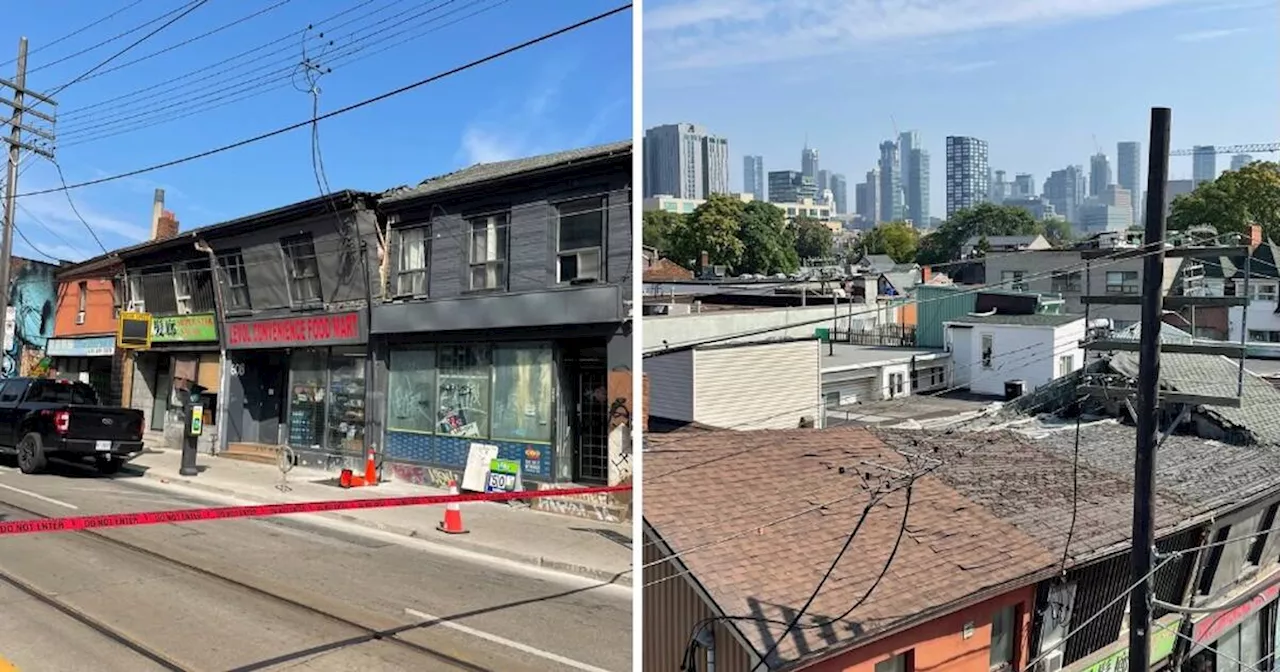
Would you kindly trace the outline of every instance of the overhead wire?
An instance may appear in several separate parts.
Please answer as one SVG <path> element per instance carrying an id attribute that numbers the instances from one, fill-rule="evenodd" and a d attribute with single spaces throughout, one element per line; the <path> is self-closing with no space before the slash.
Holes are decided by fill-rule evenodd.
<path id="1" fill-rule="evenodd" d="M 81 27 L 32 49 L 28 50 L 28 56 L 39 52 L 61 43 L 86 31 L 99 26 L 117 16 L 140 4 L 144 0 L 132 0 L 134 1 L 116 10 L 105 16 L 95 20 Z M 6 66 L 14 63 L 18 60 L 14 58 L 0 62 L 0 66 Z"/>
<path id="2" fill-rule="evenodd" d="M 51 67 L 96 50 L 111 43 L 124 38 L 133 33 L 143 29 L 148 26 L 163 20 L 181 11 L 184 7 L 188 7 L 191 3 L 189 2 L 147 21 L 119 34 L 73 53 L 64 56 L 51 62 L 28 69 L 28 75 Z"/>
<path id="3" fill-rule="evenodd" d="M 426 78 L 320 115 L 317 120 L 332 118 L 385 100 L 501 58 L 582 28 L 631 9 L 630 2 L 612 9 L 539 36 Z M 63 186 L 62 190 L 71 190 L 119 180 L 190 162 L 259 142 L 310 125 L 313 121 L 309 119 L 235 142 L 194 154 L 114 175 Z M 55 188 L 26 192 L 17 196 L 22 197 L 51 193 L 60 190 Z"/>

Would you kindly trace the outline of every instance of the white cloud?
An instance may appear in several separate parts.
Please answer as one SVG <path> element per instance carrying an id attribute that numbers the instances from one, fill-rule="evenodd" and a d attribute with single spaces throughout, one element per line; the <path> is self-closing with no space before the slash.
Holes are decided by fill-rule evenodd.
<path id="1" fill-rule="evenodd" d="M 461 150 L 468 165 L 478 163 L 486 163 L 510 160 L 524 155 L 520 140 L 511 136 L 477 126 L 470 126 L 464 133 Z"/>
<path id="2" fill-rule="evenodd" d="M 68 202 L 66 195 L 60 192 L 23 197 L 20 202 L 31 214 L 64 236 L 88 237 L 88 233 Z M 109 215 L 77 195 L 73 194 L 76 209 L 84 219 L 110 249 L 113 241 L 105 233 L 124 240 L 128 245 L 147 239 L 150 234 L 149 222 L 135 223 Z"/>
<path id="3" fill-rule="evenodd" d="M 1178 35 L 1175 39 L 1184 42 L 1200 42 L 1220 39 L 1243 32 L 1247 29 L 1241 28 L 1232 28 L 1230 29 L 1215 29 L 1191 32 Z"/>
<path id="4" fill-rule="evenodd" d="M 855 50 L 896 41 L 958 36 L 992 29 L 1047 25 L 1105 17 L 1197 0 L 1008 0 L 1000 3 L 987 0 L 682 0 L 676 3 L 645 9 L 645 67 L 652 70 L 702 69 L 793 60 Z"/>

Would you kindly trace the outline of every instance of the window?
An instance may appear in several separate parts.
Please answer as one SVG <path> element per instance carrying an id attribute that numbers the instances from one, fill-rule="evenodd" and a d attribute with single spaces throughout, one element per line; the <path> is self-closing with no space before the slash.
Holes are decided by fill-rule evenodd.
<path id="1" fill-rule="evenodd" d="M 244 262 L 240 250 L 223 252 L 218 257 L 219 266 L 222 272 L 225 289 L 223 293 L 223 299 L 226 303 L 226 311 L 247 311 L 251 309 L 250 299 Z"/>
<path id="2" fill-rule="evenodd" d="M 174 274 L 174 289 L 177 302 L 176 306 L 178 314 L 189 314 L 197 312 L 212 311 L 212 287 L 207 261 L 196 261 L 175 265 Z"/>
<path id="3" fill-rule="evenodd" d="M 1249 340 L 1257 342 L 1275 343 L 1280 342 L 1280 331 L 1268 330 L 1256 330 L 1250 329 L 1248 332 Z"/>
<path id="4" fill-rule="evenodd" d="M 1059 376 L 1064 376 L 1069 374 L 1075 370 L 1074 365 L 1074 355 L 1065 355 L 1059 357 Z"/>
<path id="5" fill-rule="evenodd" d="M 327 449 L 353 453 L 362 453 L 365 445 L 364 437 L 365 423 L 364 409 L 365 391 L 365 365 L 366 357 L 362 350 L 351 348 L 332 348 L 328 363 L 329 382 L 327 400 L 327 441 L 325 445 Z"/>
<path id="6" fill-rule="evenodd" d="M 889 376 L 889 392 L 891 397 L 892 397 L 904 394 L 905 390 L 905 376 L 901 373 L 891 373 Z"/>
<path id="7" fill-rule="evenodd" d="M 172 266 L 167 266 L 160 270 L 153 270 L 141 274 L 142 293 L 147 312 L 158 315 L 170 315 L 178 312 L 178 304 L 175 288 L 174 272 Z"/>
<path id="8" fill-rule="evenodd" d="M 557 205 L 559 215 L 557 232 L 558 282 L 569 282 L 577 280 L 600 279 L 602 255 L 605 237 L 606 207 L 604 198 L 578 199 Z"/>
<path id="9" fill-rule="evenodd" d="M 1203 596 L 1210 595 L 1213 591 L 1215 575 L 1222 559 L 1224 544 L 1228 538 L 1231 527 L 1225 526 L 1218 529 L 1200 575 L 1198 585 L 1198 593 Z"/>
<path id="10" fill-rule="evenodd" d="M 29 400 L 38 403 L 47 403 L 89 405 L 98 405 L 98 398 L 96 392 L 91 386 L 81 382 L 64 382 L 49 380 L 39 380 L 33 382 Z M 10 386 L 5 387 L 4 394 L 8 395 Z"/>
<path id="11" fill-rule="evenodd" d="M 491 438 L 517 442 L 551 443 L 554 420 L 553 394 L 555 374 L 554 360 L 550 344 L 496 346 L 493 355 L 494 379 Z"/>
<path id="12" fill-rule="evenodd" d="M 508 215 L 502 214 L 470 219 L 470 243 L 469 250 L 470 290 L 501 289 L 506 287 L 506 269 L 508 225 Z"/>
<path id="13" fill-rule="evenodd" d="M 1277 298 L 1277 285 L 1269 283 L 1255 283 L 1250 284 L 1249 291 L 1251 301 L 1252 300 L 1276 302 Z"/>
<path id="14" fill-rule="evenodd" d="M 143 279 L 140 274 L 131 274 L 127 276 L 128 288 L 128 310 L 131 312 L 146 312 L 145 297 Z"/>
<path id="15" fill-rule="evenodd" d="M 5 384 L 0 392 L 0 404 L 17 404 L 28 384 L 27 381 L 14 381 Z"/>
<path id="16" fill-rule="evenodd" d="M 425 296 L 428 292 L 428 268 L 430 233 L 429 225 L 398 230 L 398 260 L 395 292 L 396 296 Z"/>
<path id="17" fill-rule="evenodd" d="M 490 426 L 490 372 L 491 353 L 487 347 L 479 345 L 453 345 L 440 347 L 438 356 L 437 433 L 450 436 L 488 438 Z"/>
<path id="18" fill-rule="evenodd" d="M 434 408 L 434 401 L 436 393 L 436 352 L 434 348 L 393 350 L 390 353 L 389 368 L 388 418 L 387 424 L 388 430 L 422 433 L 433 433 L 437 419 Z"/>
<path id="19" fill-rule="evenodd" d="M 828 392 L 824 394 L 824 398 L 825 408 L 830 409 L 834 409 L 840 407 L 840 392 L 835 391 L 833 392 Z"/>
<path id="20" fill-rule="evenodd" d="M 906 652 L 882 661 L 876 664 L 874 668 L 874 672 L 911 672 L 911 665 L 908 659 L 911 652 Z"/>
<path id="21" fill-rule="evenodd" d="M 78 298 L 77 301 L 77 310 L 76 325 L 82 325 L 85 323 L 86 315 L 88 288 L 88 283 L 85 281 L 80 281 L 77 285 Z"/>
<path id="22" fill-rule="evenodd" d="M 1023 279 L 1026 272 L 1019 270 L 1013 271 L 1001 271 L 1001 285 L 1008 285 L 1012 291 L 1027 291 L 1028 287 Z"/>
<path id="23" fill-rule="evenodd" d="M 112 282 L 113 320 L 118 320 L 125 300 L 125 289 L 122 277 L 115 277 L 110 281 Z"/>
<path id="24" fill-rule="evenodd" d="M 1011 669 L 1013 665 L 1014 645 L 1016 638 L 1016 611 L 1015 606 L 1011 605 L 997 611 L 992 618 L 991 633 L 991 642 L 989 650 L 989 669 L 994 670 L 1000 670 Z"/>
<path id="25" fill-rule="evenodd" d="M 302 234 L 281 239 L 281 245 L 286 263 L 286 269 L 289 285 L 291 302 L 296 306 L 317 303 L 322 299 L 318 262 L 311 234 Z"/>
<path id="26" fill-rule="evenodd" d="M 992 368 L 993 358 L 993 334 L 983 334 L 981 337 L 981 355 L 982 367 L 988 369 Z"/>
<path id="27" fill-rule="evenodd" d="M 1082 273 L 1079 271 L 1071 272 L 1057 272 L 1053 273 L 1051 281 L 1051 291 L 1055 293 L 1078 293 L 1082 291 Z"/>
<path id="28" fill-rule="evenodd" d="M 1278 508 L 1280 508 L 1280 504 L 1272 504 L 1266 510 L 1258 526 L 1258 533 L 1252 542 L 1247 557 L 1248 564 L 1256 567 L 1261 564 L 1262 555 L 1269 536 L 1268 532 L 1275 523 Z"/>
<path id="29" fill-rule="evenodd" d="M 1140 290 L 1137 271 L 1110 271 L 1106 273 L 1106 285 L 1105 292 L 1109 294 L 1139 294 Z"/>

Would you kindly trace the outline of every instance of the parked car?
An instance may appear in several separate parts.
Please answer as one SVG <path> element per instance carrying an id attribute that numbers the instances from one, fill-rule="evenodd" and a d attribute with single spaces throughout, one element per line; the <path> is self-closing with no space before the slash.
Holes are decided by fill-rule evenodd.
<path id="1" fill-rule="evenodd" d="M 139 410 L 102 406 L 94 389 L 88 385 L 77 381 L 34 378 L 14 378 L 3 381 L 0 387 L 0 452 L 17 455 L 20 470 L 29 475 L 46 470 L 49 458 L 94 464 L 100 473 L 113 474 L 143 450 L 144 414 Z"/>

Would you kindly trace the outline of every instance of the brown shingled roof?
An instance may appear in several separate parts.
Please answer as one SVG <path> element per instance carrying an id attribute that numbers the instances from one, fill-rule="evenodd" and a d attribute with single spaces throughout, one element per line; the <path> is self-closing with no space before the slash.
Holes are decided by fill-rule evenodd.
<path id="1" fill-rule="evenodd" d="M 693 272 L 666 258 L 659 258 L 643 271 L 643 281 L 657 283 L 687 281 L 694 279 Z"/>
<path id="2" fill-rule="evenodd" d="M 733 623 L 759 655 L 768 650 L 784 627 L 767 621 L 788 621 L 803 604 L 852 530 L 869 499 L 858 476 L 863 460 L 887 466 L 904 465 L 906 460 L 865 427 L 817 430 L 689 432 L 654 444 L 644 455 L 645 520 L 683 562 L 721 610 L 729 616 L 757 616 L 765 621 Z M 846 648 L 914 617 L 989 589 L 1012 589 L 1059 561 L 1041 542 L 961 495 L 938 476 L 925 476 L 916 481 L 904 540 L 883 581 L 865 603 L 837 625 L 793 631 L 771 659 L 771 669 L 786 669 L 798 662 Z M 824 623 L 853 605 L 879 575 L 899 533 L 906 493 L 898 491 L 872 510 L 851 547 L 801 624 Z"/>

